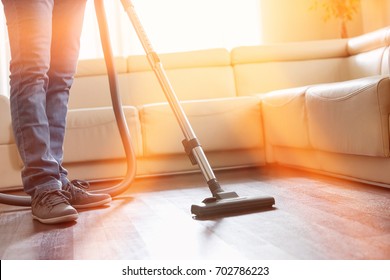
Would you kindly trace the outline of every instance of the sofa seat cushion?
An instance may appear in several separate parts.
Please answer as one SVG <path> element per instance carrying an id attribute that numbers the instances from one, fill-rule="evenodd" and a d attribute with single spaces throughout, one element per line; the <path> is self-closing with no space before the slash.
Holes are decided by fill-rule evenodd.
<path id="1" fill-rule="evenodd" d="M 77 109 L 68 111 L 67 126 L 64 147 L 64 159 L 65 163 L 120 159 L 125 157 L 123 146 L 121 140 L 112 108 L 107 107 L 105 108 Z M 139 123 L 138 112 L 135 107 L 125 106 L 124 112 L 130 132 L 134 148 L 137 156 L 142 155 L 142 146 L 140 122 Z"/>
<path id="2" fill-rule="evenodd" d="M 305 94 L 307 87 L 299 87 L 271 92 L 267 94 L 261 94 L 262 104 L 262 108 L 264 119 L 264 125 L 266 140 L 266 142 L 274 146 L 301 148 L 307 148 L 310 146 L 308 134 L 308 129 L 305 106 Z"/>
<path id="3" fill-rule="evenodd" d="M 329 152 L 370 156 L 385 157 L 389 157 L 389 125 L 390 103 L 390 81 L 388 76 L 375 76 L 343 82 L 320 85 L 309 88 L 306 93 L 306 101 L 308 120 L 310 141 L 312 146 L 316 149 Z"/>
<path id="4" fill-rule="evenodd" d="M 261 112 L 260 99 L 253 97 L 245 97 L 241 98 L 227 98 L 203 100 L 191 101 L 185 101 L 181 103 L 183 108 L 196 135 L 205 151 L 217 151 L 247 149 L 258 149 L 263 147 L 263 135 L 261 123 Z M 181 143 L 184 137 L 179 125 L 171 109 L 167 103 L 145 105 L 140 108 L 140 117 L 141 121 L 144 152 L 144 156 L 151 156 L 183 153 L 184 149 Z"/>

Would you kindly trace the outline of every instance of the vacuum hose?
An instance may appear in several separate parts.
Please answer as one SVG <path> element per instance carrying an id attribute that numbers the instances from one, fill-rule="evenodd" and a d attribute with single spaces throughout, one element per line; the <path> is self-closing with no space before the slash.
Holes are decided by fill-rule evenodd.
<path id="1" fill-rule="evenodd" d="M 127 166 L 126 174 L 120 183 L 111 187 L 90 191 L 93 193 L 108 193 L 113 197 L 122 193 L 128 189 L 134 180 L 136 172 L 136 157 L 132 143 L 132 141 L 123 110 L 121 99 L 118 89 L 118 82 L 110 40 L 106 15 L 103 0 L 95 0 L 95 9 L 99 27 L 101 41 L 108 75 L 112 105 L 120 135 L 123 145 L 125 153 Z M 0 193 L 0 203 L 19 206 L 31 206 L 31 197 L 23 195 L 15 195 Z"/>

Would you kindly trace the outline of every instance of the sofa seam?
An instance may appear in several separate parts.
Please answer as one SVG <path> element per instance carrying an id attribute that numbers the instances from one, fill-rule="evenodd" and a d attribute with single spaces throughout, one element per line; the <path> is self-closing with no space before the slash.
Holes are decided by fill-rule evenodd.
<path id="1" fill-rule="evenodd" d="M 328 98 L 314 92 L 313 93 L 309 93 L 309 95 L 312 95 L 317 97 L 320 99 L 325 100 L 330 102 L 333 101 L 335 102 L 342 101 L 349 99 L 364 91 L 373 87 L 375 87 L 375 83 L 370 83 L 372 84 L 367 85 L 355 90 L 344 96 L 335 98 Z"/>

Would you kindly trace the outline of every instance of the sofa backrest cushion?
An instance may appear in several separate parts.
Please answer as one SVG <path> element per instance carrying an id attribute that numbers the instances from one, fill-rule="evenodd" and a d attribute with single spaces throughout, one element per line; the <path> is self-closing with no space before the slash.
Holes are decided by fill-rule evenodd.
<path id="1" fill-rule="evenodd" d="M 365 52 L 373 50 L 381 47 L 385 47 L 390 45 L 390 27 L 384 27 L 386 28 L 379 29 L 369 33 L 364 34 L 360 36 L 354 37 L 349 39 L 347 45 L 347 50 L 349 55 L 354 55 Z"/>
<path id="2" fill-rule="evenodd" d="M 388 47 L 381 47 L 376 49 L 356 54 L 351 56 L 346 59 L 347 63 L 347 71 L 348 75 L 346 80 L 350 80 L 362 78 L 371 76 L 384 75 L 389 73 L 389 68 L 387 62 L 386 56 L 388 55 L 389 49 Z"/>
<path id="3" fill-rule="evenodd" d="M 231 53 L 235 74 L 238 95 L 248 95 L 267 92 L 275 90 L 298 87 L 309 85 L 324 83 L 338 82 L 370 76 L 390 74 L 389 66 L 390 26 L 379 30 L 349 39 L 343 39 L 297 42 L 254 46 L 240 47 L 233 49 Z"/>
<path id="4" fill-rule="evenodd" d="M 348 55 L 347 50 L 347 40 L 323 40 L 325 41 L 299 42 L 257 46 L 240 47 L 233 49 L 231 53 L 235 74 L 238 95 L 248 95 L 260 93 L 264 93 L 275 90 L 304 86 L 310 84 L 339 81 L 345 75 L 346 67 L 344 60 Z"/>
<path id="5" fill-rule="evenodd" d="M 233 70 L 230 61 L 230 55 L 228 51 L 224 49 L 211 49 L 180 53 L 159 55 L 170 82 L 180 100 L 205 99 L 236 96 L 236 91 Z M 119 88 L 122 98 L 123 104 L 127 105 L 140 106 L 145 104 L 167 102 L 164 94 L 154 73 L 148 63 L 146 56 L 131 56 L 127 58 L 117 58 Z M 71 91 L 70 104 L 70 108 L 87 108 L 111 106 L 109 90 L 108 78 L 106 74 L 104 59 L 98 60 L 86 61 L 80 61 L 79 65 L 80 75 L 78 71 Z M 87 69 L 91 69 L 90 73 L 94 76 L 86 75 Z"/>
<path id="6" fill-rule="evenodd" d="M 382 75 L 389 74 L 389 63 L 390 27 L 384 28 L 349 39 L 347 45 L 347 50 L 349 55 L 348 62 L 349 78 L 351 79 L 362 78 L 367 76 Z"/>

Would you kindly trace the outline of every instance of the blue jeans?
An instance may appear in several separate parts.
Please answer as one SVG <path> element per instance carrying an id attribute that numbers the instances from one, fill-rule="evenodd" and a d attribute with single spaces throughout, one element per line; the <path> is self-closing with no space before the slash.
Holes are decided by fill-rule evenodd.
<path id="1" fill-rule="evenodd" d="M 2 0 L 7 23 L 11 52 L 10 73 L 10 99 L 13 130 L 17 147 L 24 165 L 21 173 L 24 191 L 32 196 L 38 188 L 61 188 L 62 184 L 66 183 L 68 172 L 62 165 L 63 157 L 63 146 L 68 105 L 69 92 L 76 69 L 79 52 L 81 31 L 84 15 L 86 0 Z"/>

